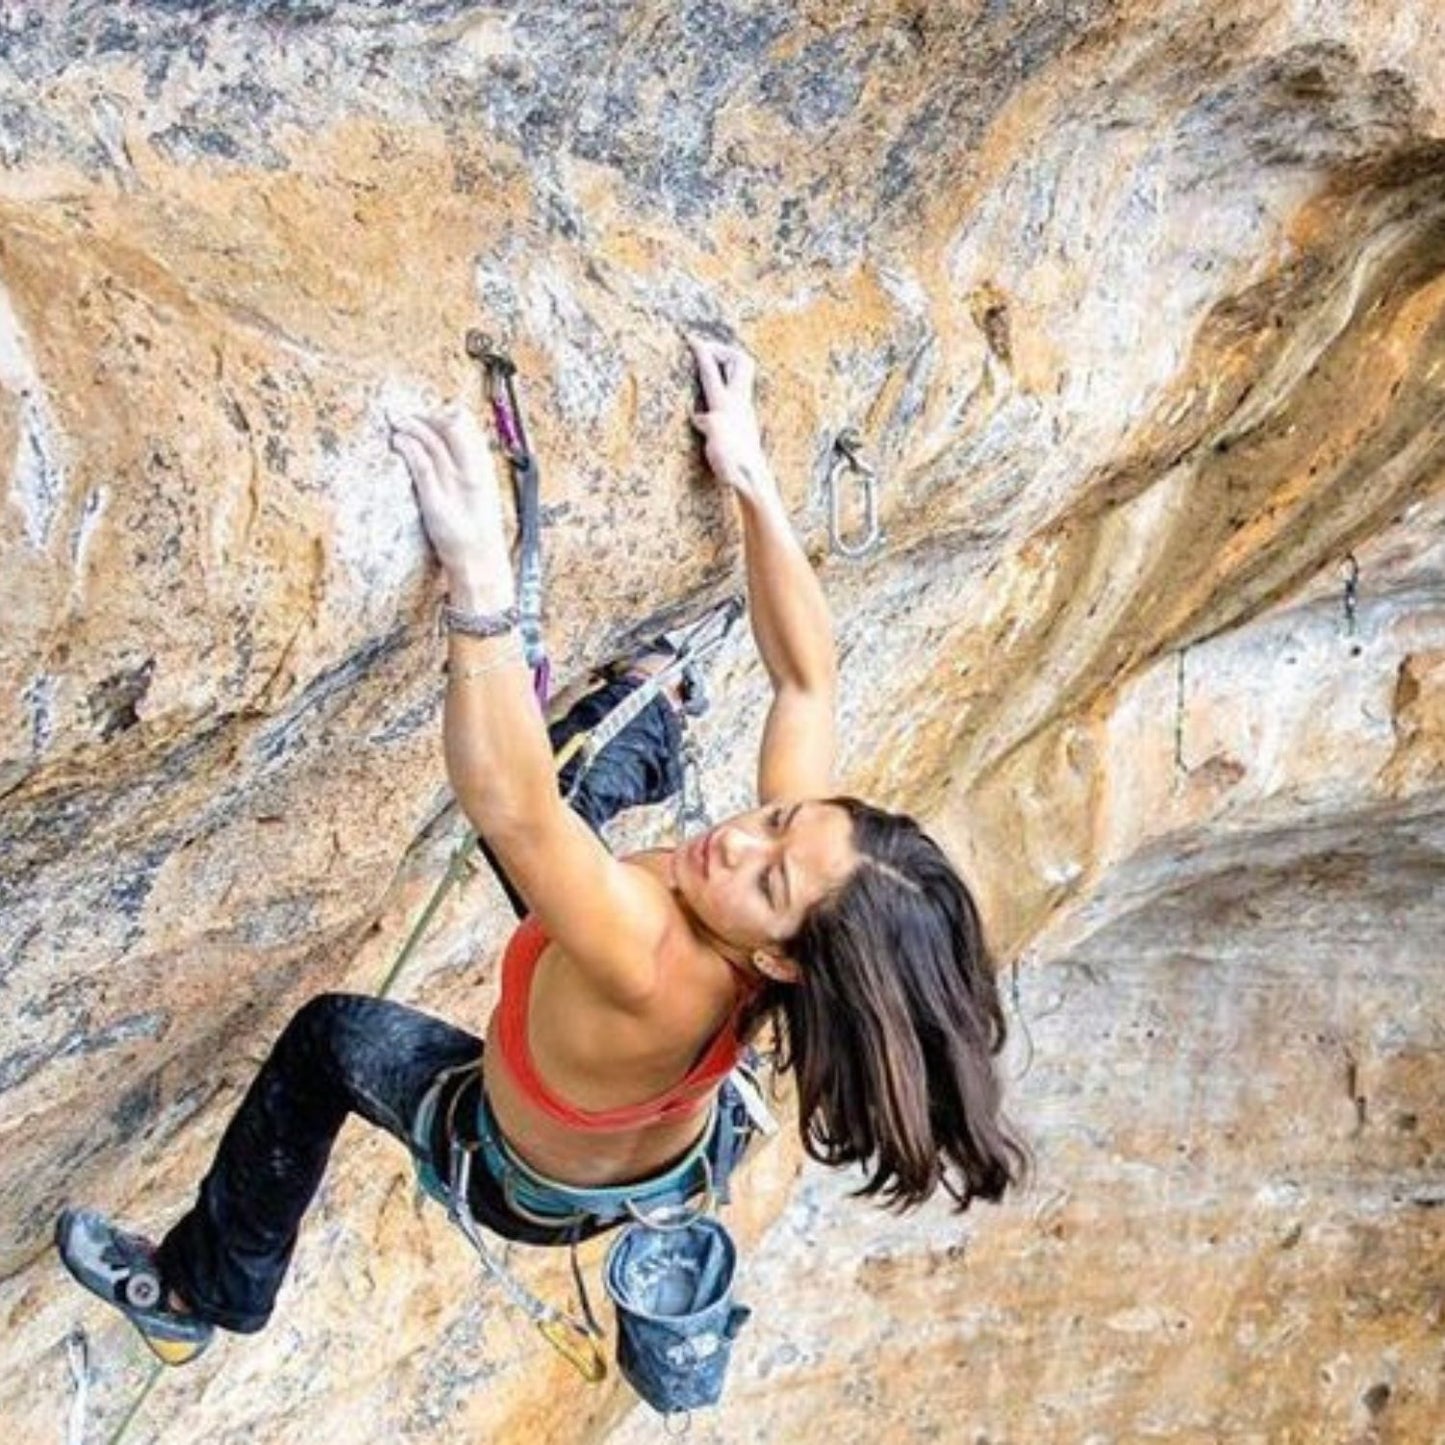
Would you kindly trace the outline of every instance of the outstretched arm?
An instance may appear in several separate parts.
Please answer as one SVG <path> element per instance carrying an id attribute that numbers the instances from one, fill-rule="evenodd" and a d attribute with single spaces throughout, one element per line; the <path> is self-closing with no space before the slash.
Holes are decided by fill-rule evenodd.
<path id="1" fill-rule="evenodd" d="M 774 688 L 774 700 L 765 724 L 759 762 L 759 799 L 816 797 L 833 791 L 837 666 L 832 621 L 821 586 L 789 522 L 776 481 L 764 451 L 753 396 L 755 369 L 751 357 L 739 348 L 698 338 L 692 341 L 708 408 L 693 419 L 706 441 L 706 456 L 716 477 L 734 491 L 741 513 L 750 610 L 755 641 Z"/>
<path id="2" fill-rule="evenodd" d="M 515 627 L 496 637 L 478 638 L 453 631 L 450 635 L 443 738 L 448 775 L 462 811 L 495 851 L 505 871 L 550 934 L 604 994 L 621 1004 L 643 1001 L 655 983 L 655 951 L 671 913 L 665 889 L 645 871 L 620 864 L 561 799 L 548 740 Z M 450 604 L 470 612 L 498 615 L 514 604 L 514 588 L 494 464 L 478 425 L 468 412 L 454 411 L 395 423 L 394 442 L 410 473 L 426 531 L 446 573 Z"/>

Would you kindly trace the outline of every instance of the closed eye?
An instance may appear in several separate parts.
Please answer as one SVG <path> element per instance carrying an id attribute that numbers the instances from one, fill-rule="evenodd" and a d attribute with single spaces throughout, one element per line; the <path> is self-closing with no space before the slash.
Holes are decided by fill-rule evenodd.
<path id="1" fill-rule="evenodd" d="M 759 879 L 759 886 L 770 908 L 777 909 L 775 877 L 781 875 L 786 882 L 786 876 L 781 868 L 769 868 L 764 870 Z M 780 805 L 773 808 L 768 815 L 767 821 L 770 828 L 775 834 L 785 832 L 799 806 L 795 804 L 790 810 Z"/>

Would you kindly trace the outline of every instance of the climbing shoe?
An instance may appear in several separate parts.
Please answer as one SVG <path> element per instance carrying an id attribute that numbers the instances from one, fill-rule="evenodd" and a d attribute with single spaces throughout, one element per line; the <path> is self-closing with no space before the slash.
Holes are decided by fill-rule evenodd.
<path id="1" fill-rule="evenodd" d="M 709 705 L 704 678 L 696 664 L 685 661 L 679 670 L 676 665 L 680 659 L 678 650 L 664 634 L 646 644 L 633 657 L 616 660 L 603 669 L 603 676 L 612 679 L 628 679 L 646 685 L 651 674 L 667 671 L 671 673 L 671 679 L 662 689 L 673 708 L 691 717 L 699 717 L 707 712 Z"/>
<path id="2" fill-rule="evenodd" d="M 155 1262 L 155 1246 L 146 1239 L 119 1230 L 96 1211 L 69 1208 L 61 1213 L 56 1225 L 56 1243 L 62 1262 L 78 1283 L 125 1315 L 157 1358 L 167 1365 L 184 1365 L 202 1354 L 214 1336 L 213 1325 L 168 1306 L 165 1287 Z"/>
<path id="3" fill-rule="evenodd" d="M 614 663 L 607 671 L 613 677 L 630 676 L 642 682 L 650 672 L 662 671 L 671 674 L 666 691 L 671 701 L 687 718 L 701 717 L 709 711 L 710 703 L 702 664 L 726 639 L 736 621 L 743 615 L 744 605 L 741 597 L 731 597 L 712 607 L 700 616 L 654 636 L 631 658 Z"/>

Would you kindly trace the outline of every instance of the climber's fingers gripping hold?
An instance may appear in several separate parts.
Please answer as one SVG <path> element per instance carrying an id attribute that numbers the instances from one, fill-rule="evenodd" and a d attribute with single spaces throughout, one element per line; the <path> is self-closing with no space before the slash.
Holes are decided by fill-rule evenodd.
<path id="1" fill-rule="evenodd" d="M 433 417 L 405 417 L 392 422 L 392 443 L 406 465 L 417 499 L 425 531 L 447 573 L 475 573 L 508 568 L 507 544 L 495 468 L 475 419 L 455 407 Z"/>
<path id="2" fill-rule="evenodd" d="M 744 495 L 756 495 L 766 484 L 768 474 L 753 396 L 755 368 L 751 357 L 742 348 L 697 337 L 688 338 L 696 360 L 707 408 L 693 416 L 693 424 L 705 439 L 707 460 L 717 478 Z"/>
<path id="3" fill-rule="evenodd" d="M 468 409 L 456 404 L 430 418 L 436 432 L 446 443 L 458 472 L 460 485 L 464 490 L 496 494 L 498 490 L 497 470 L 485 437 L 475 415 Z"/>
<path id="4" fill-rule="evenodd" d="M 707 406 L 710 411 L 752 404 L 755 367 L 751 356 L 740 347 L 698 336 L 689 336 L 688 340 L 696 360 Z"/>

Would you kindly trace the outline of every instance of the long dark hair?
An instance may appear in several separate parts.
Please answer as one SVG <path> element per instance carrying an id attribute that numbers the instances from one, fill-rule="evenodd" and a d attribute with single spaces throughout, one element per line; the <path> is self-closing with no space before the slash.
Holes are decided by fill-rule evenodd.
<path id="1" fill-rule="evenodd" d="M 862 1163 L 869 1176 L 858 1192 L 903 1210 L 920 1204 L 941 1187 L 965 1210 L 975 1198 L 995 1200 L 1026 1175 L 1029 1157 L 1001 1115 L 1001 1085 L 993 1062 L 1006 1042 L 1006 1022 L 977 910 L 968 889 L 936 843 L 912 819 L 845 797 L 828 800 L 848 813 L 860 864 L 841 888 L 812 908 L 786 950 L 800 969 L 797 983 L 770 986 L 749 1011 L 755 1022 L 771 1015 L 780 1036 L 781 1064 L 796 1073 L 803 1144 L 810 1156 L 828 1165 Z"/>

